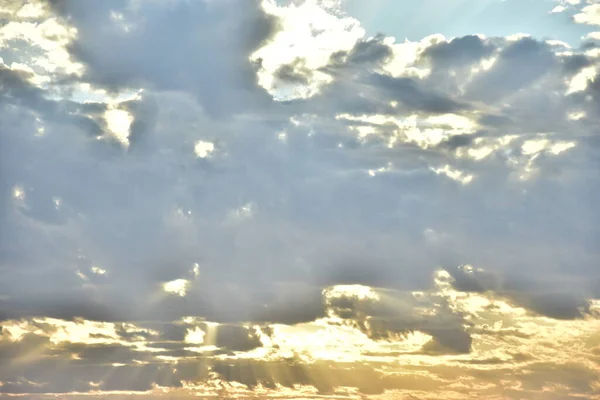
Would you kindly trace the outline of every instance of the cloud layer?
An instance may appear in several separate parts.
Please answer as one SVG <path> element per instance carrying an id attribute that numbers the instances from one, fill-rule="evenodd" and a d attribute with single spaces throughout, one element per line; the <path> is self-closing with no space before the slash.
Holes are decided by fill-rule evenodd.
<path id="1" fill-rule="evenodd" d="M 527 36 L 489 37 L 479 34 L 453 38 L 434 35 L 417 42 L 399 42 L 382 34 L 369 38 L 358 20 L 345 14 L 340 1 L 124 1 L 83 2 L 72 0 L 29 2 L 14 0 L 0 6 L 0 310 L 1 342 L 0 392 L 30 394 L 34 399 L 50 393 L 144 393 L 148 396 L 220 395 L 306 397 L 335 393 L 341 397 L 390 393 L 426 398 L 593 398 L 598 389 L 598 300 L 600 296 L 598 198 L 599 36 L 592 32 L 575 48 L 563 42 Z M 572 14 L 573 23 L 598 25 L 595 2 L 564 1 L 552 12 Z"/>

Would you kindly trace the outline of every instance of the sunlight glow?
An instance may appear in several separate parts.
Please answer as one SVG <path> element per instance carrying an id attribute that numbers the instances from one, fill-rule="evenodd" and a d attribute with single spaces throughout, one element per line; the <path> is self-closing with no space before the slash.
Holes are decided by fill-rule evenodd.
<path id="1" fill-rule="evenodd" d="M 200 275 L 200 265 L 198 263 L 194 263 L 193 265 L 192 272 L 195 278 L 198 278 Z"/>
<path id="2" fill-rule="evenodd" d="M 185 341 L 186 343 L 197 344 L 204 344 L 204 342 L 206 334 L 200 327 L 194 327 L 192 330 L 188 329 L 187 333 L 185 337 Z"/>
<path id="3" fill-rule="evenodd" d="M 177 279 L 163 284 L 163 289 L 165 292 L 175 294 L 181 297 L 185 297 L 187 293 L 187 289 L 189 282 L 185 279 Z"/>
<path id="4" fill-rule="evenodd" d="M 354 126 L 350 125 L 350 129 L 358 132 L 358 137 L 362 139 L 369 135 L 385 135 L 378 128 L 384 128 L 392 124 L 397 126 L 393 136 L 388 136 L 389 148 L 393 147 L 397 142 L 412 142 L 425 149 L 438 145 L 456 135 L 469 135 L 474 133 L 478 127 L 474 121 L 466 117 L 453 114 L 445 114 L 434 116 L 424 117 L 414 114 L 401 118 L 379 114 L 365 115 L 338 114 L 335 118 L 339 120 L 362 122 L 370 124 L 366 126 L 358 124 Z"/>
<path id="5" fill-rule="evenodd" d="M 557 142 L 551 146 L 549 151 L 553 154 L 557 155 L 567 150 L 574 148 L 577 145 L 573 142 Z"/>
<path id="6" fill-rule="evenodd" d="M 577 112 L 573 112 L 568 114 L 567 117 L 569 120 L 576 121 L 580 120 L 586 117 L 586 113 L 584 111 L 581 111 Z"/>
<path id="7" fill-rule="evenodd" d="M 533 139 L 524 142 L 521 148 L 524 155 L 534 155 L 546 150 L 555 155 L 557 155 L 576 146 L 575 142 L 570 142 L 562 141 L 553 143 L 547 139 Z"/>
<path id="8" fill-rule="evenodd" d="M 452 168 L 449 164 L 439 168 L 431 168 L 432 171 L 439 175 L 441 174 L 446 176 L 464 185 L 468 184 L 473 180 L 474 176 L 470 174 L 467 174 L 462 171 Z"/>
<path id="9" fill-rule="evenodd" d="M 594 80 L 597 73 L 596 66 L 591 66 L 589 67 L 583 68 L 580 72 L 575 75 L 568 84 L 568 89 L 566 93 L 568 95 L 574 93 L 583 91 L 587 88 L 589 83 Z"/>
<path id="10" fill-rule="evenodd" d="M 104 117 L 107 124 L 108 128 L 112 133 L 125 147 L 129 146 L 129 141 L 130 127 L 133 120 L 132 115 L 128 112 L 124 110 L 116 109 L 110 109 L 105 112 Z"/>
<path id="11" fill-rule="evenodd" d="M 261 60 L 262 69 L 258 73 L 258 83 L 270 92 L 276 100 L 288 100 L 311 97 L 318 93 L 321 87 L 332 81 L 332 77 L 318 69 L 329 63 L 331 55 L 338 51 L 349 50 L 359 38 L 363 36 L 364 32 L 357 20 L 349 17 L 341 18 L 333 13 L 332 9 L 323 6 L 323 2 L 316 0 L 309 0 L 298 3 L 292 3 L 286 6 L 280 6 L 273 0 L 262 0 L 262 7 L 266 12 L 279 18 L 284 29 L 280 30 L 271 41 L 251 55 L 251 61 Z M 295 65 L 295 63 L 306 80 L 287 83 L 278 81 L 276 74 L 281 67 Z"/>
<path id="12" fill-rule="evenodd" d="M 351 285 L 336 285 L 329 288 L 323 290 L 323 294 L 326 299 L 345 297 L 354 297 L 361 300 L 368 299 L 378 299 L 378 296 L 376 292 L 374 292 L 372 288 L 362 285 L 355 284 Z"/>
<path id="13" fill-rule="evenodd" d="M 91 271 L 93 274 L 100 275 L 106 275 L 107 273 L 107 271 L 106 270 L 101 268 L 97 266 L 93 266 L 91 269 Z"/>
<path id="14" fill-rule="evenodd" d="M 539 140 L 529 140 L 523 143 L 522 148 L 522 152 L 526 155 L 530 155 L 538 153 L 547 147 L 549 142 L 545 139 L 541 139 Z"/>
<path id="15" fill-rule="evenodd" d="M 197 157 L 202 158 L 206 158 L 210 156 L 214 151 L 215 147 L 214 143 L 200 140 L 196 142 L 194 147 L 194 151 Z"/>
<path id="16" fill-rule="evenodd" d="M 15 186 L 13 189 L 13 198 L 21 201 L 25 199 L 25 193 L 24 189 L 20 186 Z"/>

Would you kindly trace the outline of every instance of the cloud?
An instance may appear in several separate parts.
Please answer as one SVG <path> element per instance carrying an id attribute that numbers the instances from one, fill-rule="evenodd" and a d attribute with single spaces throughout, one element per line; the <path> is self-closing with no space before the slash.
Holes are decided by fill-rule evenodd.
<path id="1" fill-rule="evenodd" d="M 318 70 L 326 66 L 331 56 L 341 51 L 350 49 L 364 35 L 364 31 L 356 19 L 346 16 L 340 16 L 337 8 L 318 0 L 294 2 L 282 7 L 272 0 L 262 2 L 265 11 L 280 22 L 281 29 L 274 35 L 273 40 L 255 51 L 251 56 L 251 60 L 259 63 L 261 68 L 257 71 L 258 81 L 276 100 L 288 100 L 311 97 L 320 92 L 322 86 L 331 81 L 331 76 Z"/>
<path id="2" fill-rule="evenodd" d="M 173 90 L 192 93 L 209 113 L 217 115 L 224 112 L 226 108 L 232 111 L 252 105 L 256 101 L 268 107 L 269 99 L 256 84 L 255 66 L 247 62 L 247 57 L 258 47 L 269 40 L 277 30 L 277 20 L 264 12 L 257 1 L 244 2 L 236 0 L 222 4 L 211 2 L 161 4 L 153 2 L 144 6 L 142 10 L 126 1 L 116 1 L 87 7 L 73 1 L 59 1 L 51 3 L 54 10 L 63 18 L 67 18 L 78 33 L 78 39 L 69 46 L 70 55 L 85 66 L 84 82 L 94 83 L 115 90 L 125 87 L 143 87 L 161 90 Z M 215 42 L 216 37 L 232 39 L 230 43 Z M 178 37 L 178 43 L 174 47 L 167 38 Z M 237 107 L 230 102 L 232 98 L 237 98 Z M 151 48 L 146 43 L 154 43 Z"/>
<path id="3" fill-rule="evenodd" d="M 370 81 L 373 86 L 382 88 L 389 96 L 389 101 L 396 101 L 409 110 L 421 111 L 421 112 L 438 114 L 447 113 L 465 110 L 468 106 L 456 102 L 444 96 L 428 90 L 419 89 L 419 85 L 413 78 L 394 78 L 384 75 L 377 74 L 372 76 Z"/>
<path id="4" fill-rule="evenodd" d="M 426 48 L 421 56 L 427 59 L 439 69 L 451 67 L 457 67 L 474 64 L 486 57 L 490 56 L 495 49 L 495 44 L 479 36 L 472 35 L 452 39 L 449 41 L 443 41 Z"/>
<path id="5" fill-rule="evenodd" d="M 533 396 L 551 386 L 555 394 L 591 395 L 599 384 L 597 375 L 588 364 L 597 346 L 597 320 L 556 320 L 536 316 L 491 294 L 455 291 L 449 274 L 438 272 L 435 279 L 435 289 L 427 292 L 395 292 L 356 285 L 334 286 L 323 292 L 330 313 L 328 317 L 295 326 L 278 324 L 254 328 L 208 323 L 190 317 L 168 325 L 159 323 L 117 324 L 80 320 L 72 322 L 45 318 L 3 322 L 0 352 L 9 368 L 0 370 L 3 393 L 61 393 L 102 390 L 120 393 L 144 392 L 148 395 L 167 389 L 173 395 L 200 391 L 208 395 L 216 391 L 248 396 L 270 393 L 274 395 L 331 394 L 350 397 L 358 393 L 400 395 L 407 393 L 429 395 L 445 398 L 473 393 L 492 396 L 499 384 L 515 396 Z M 574 346 L 570 356 L 561 357 L 561 345 Z M 200 340 L 192 340 L 190 332 L 203 332 Z M 477 376 L 476 385 L 469 376 Z M 342 309 L 352 310 L 343 316 Z M 173 336 L 174 328 L 181 333 Z M 436 358 L 444 353 L 443 361 Z"/>
<path id="6" fill-rule="evenodd" d="M 521 35 L 504 37 L 434 35 L 417 42 L 400 43 L 382 34 L 368 37 L 359 21 L 344 13 L 343 5 L 320 1 L 279 2 L 263 1 L 80 2 L 64 1 L 9 2 L 0 11 L 11 21 L 0 28 L 0 318 L 3 325 L 0 352 L 9 367 L 0 367 L 0 391 L 5 393 L 144 392 L 144 396 L 185 395 L 191 390 L 257 396 L 265 393 L 316 396 L 326 393 L 349 397 L 361 394 L 442 398 L 487 397 L 506 392 L 511 397 L 591 396 L 599 385 L 591 365 L 597 362 L 598 266 L 597 155 L 598 55 L 589 44 L 574 49 L 563 43 Z M 566 360 L 563 348 L 575 349 Z"/>
<path id="7" fill-rule="evenodd" d="M 591 2 L 591 4 L 587 5 L 581 9 L 581 12 L 577 14 L 573 17 L 576 23 L 592 25 L 600 25 L 600 4 L 594 3 L 596 2 Z"/>
<path id="8" fill-rule="evenodd" d="M 467 88 L 467 96 L 474 99 L 481 100 L 492 104 L 517 90 L 526 88 L 537 80 L 543 77 L 548 70 L 552 68 L 554 55 L 549 49 L 547 44 L 528 37 L 524 37 L 506 45 L 499 53 L 494 63 L 486 73 L 475 79 Z M 522 71 L 522 65 L 528 65 L 527 71 Z"/>
<path id="9" fill-rule="evenodd" d="M 362 207 L 373 208 L 372 201 L 362 194 L 377 191 L 383 200 L 392 192 L 381 179 L 412 184 L 415 195 L 426 196 L 438 181 L 449 178 L 465 183 L 482 178 L 476 171 L 476 162 L 482 160 L 502 171 L 516 169 L 523 178 L 538 170 L 536 163 L 550 161 L 559 147 L 568 153 L 577 148 L 577 140 L 543 139 L 550 150 L 545 161 L 539 153 L 527 151 L 532 140 L 523 122 L 534 123 L 540 109 L 495 109 L 497 123 L 478 131 L 473 100 L 484 101 L 490 108 L 498 98 L 516 92 L 515 103 L 530 101 L 535 89 L 522 95 L 514 90 L 532 84 L 543 71 L 556 71 L 557 56 L 547 44 L 526 38 L 510 41 L 472 36 L 461 39 L 435 42 L 416 57 L 431 63 L 454 63 L 465 70 L 496 52 L 496 60 L 489 68 L 478 71 L 461 99 L 441 92 L 430 84 L 439 79 L 433 69 L 429 78 L 390 76 L 383 71 L 359 70 L 359 81 L 349 80 L 343 72 L 332 72 L 332 83 L 311 99 L 279 105 L 274 115 L 249 123 L 242 120 L 221 123 L 197 96 L 197 89 L 160 86 L 151 80 L 167 77 L 142 72 L 144 91 L 132 98 L 114 103 L 51 100 L 46 92 L 18 77 L 20 73 L 6 68 L 6 73 L 20 89 L 12 95 L 43 116 L 46 136 L 35 139 L 17 138 L 24 153 L 6 159 L 13 171 L 25 159 L 35 159 L 46 146 L 55 146 L 60 152 L 52 159 L 38 159 L 36 170 L 61 171 L 72 167 L 80 173 L 74 178 L 54 182 L 45 193 L 36 175 L 13 173 L 7 191 L 29 180 L 24 190 L 26 214 L 37 223 L 53 219 L 62 223 L 50 226 L 68 239 L 89 236 L 87 248 L 97 247 L 97 256 L 85 255 L 108 272 L 105 284 L 92 290 L 107 302 L 110 297 L 105 290 L 117 287 L 124 276 L 135 276 L 142 268 L 152 270 L 153 279 L 137 281 L 136 286 L 147 300 L 166 282 L 190 280 L 189 297 L 197 284 L 188 274 L 193 264 L 206 259 L 205 276 L 209 283 L 232 279 L 210 263 L 238 265 L 242 254 L 252 254 L 251 235 L 238 225 L 219 224 L 219 219 L 253 203 L 256 209 L 243 224 L 249 232 L 258 228 L 266 241 L 275 240 L 268 227 L 284 218 L 313 220 L 332 227 Z M 393 56 L 393 46 L 382 37 L 356 41 L 336 63 L 334 71 L 369 62 L 380 65 Z M 68 151 L 77 142 L 55 133 L 64 123 L 71 129 L 80 130 L 77 120 L 91 125 L 92 141 L 93 157 L 105 158 L 97 165 L 76 154 L 85 154 L 88 139 L 84 135 L 78 141 L 81 150 Z M 384 252 L 376 257 L 366 256 L 363 264 L 380 263 L 378 277 L 389 276 L 391 262 L 401 254 L 390 253 L 383 237 L 366 254 Z M 67 2 L 53 5 L 63 15 L 70 15 L 74 25 L 97 14 L 99 18 L 111 18 L 107 7 L 94 11 Z M 323 264 L 318 258 L 330 259 L 328 247 L 347 252 L 346 244 L 358 242 L 331 235 L 324 246 L 316 245 L 311 263 Z M 229 261 L 219 255 L 202 254 L 192 243 L 203 238 L 219 246 L 237 241 Z M 286 122 L 290 112 L 318 111 L 325 103 L 333 116 L 349 112 L 351 124 L 319 113 L 304 122 Z M 72 51 L 87 67 L 84 77 L 95 85 L 134 84 L 125 77 L 113 76 L 115 84 L 94 75 L 94 62 Z M 77 41 L 71 48 L 88 46 L 93 54 L 103 39 L 79 25 Z M 438 262 L 405 248 L 405 257 L 431 271 Z M 311 233 L 303 232 L 290 223 L 281 223 L 282 229 L 310 244 Z M 216 180 L 221 175 L 234 187 L 245 175 L 240 202 L 233 200 L 234 191 Z M 401 162 L 393 158 L 412 142 L 428 151 L 415 151 Z M 385 222 L 384 215 L 356 220 L 375 230 Z M 168 254 L 163 262 L 146 252 L 160 242 Z M 362 181 L 342 177 L 343 167 L 366 172 Z M 211 224 L 221 230 L 219 234 L 195 232 L 193 224 Z M 96 185 L 88 197 L 75 189 L 93 177 Z M 524 62 L 540 64 L 540 68 L 529 68 L 530 77 L 513 72 Z M 298 270 L 297 275 L 308 284 L 323 279 L 314 276 L 315 272 Z M 334 211 L 329 207 L 342 201 L 341 192 L 353 197 L 355 202 Z M 430 180 L 419 182 L 400 172 L 405 169 L 419 171 Z M 511 142 L 499 135 L 518 129 L 523 136 Z M 357 84 L 369 89 L 362 98 L 343 95 L 354 92 Z M 200 152 L 208 156 L 198 158 L 198 144 L 210 143 L 217 150 Z M 67 267 L 62 275 L 61 282 L 80 280 Z M 217 6 L 199 5 L 198 12 L 226 12 Z M 11 214 L 13 223 L 28 229 L 21 213 Z M 114 70 L 131 73 L 143 63 L 122 66 Z M 324 193 L 309 200 L 301 194 L 304 189 Z M 117 135 L 129 142 L 128 153 L 121 152 Z M 140 26 L 137 33 L 123 42 L 137 40 L 147 34 Z M 277 129 L 289 132 L 285 143 L 276 138 Z M 196 174 L 204 174 L 208 179 L 200 184 L 191 184 Z M 402 117 L 375 122 L 396 110 Z M 345 144 L 358 150 L 354 156 L 339 149 Z M 295 165 L 291 170 L 273 171 L 273 165 Z M 309 180 L 319 168 L 325 172 L 318 181 Z M 342 253 L 326 263 L 345 263 Z M 351 129 L 370 129 L 372 133 L 355 135 Z M 284 261 L 296 245 L 292 244 L 281 254 Z M 367 171 L 380 171 L 381 178 L 371 179 Z M 236 131 L 243 125 L 248 132 L 243 139 Z M 115 128 L 116 120 L 124 120 L 129 127 Z M 285 180 L 299 184 L 294 188 L 279 184 Z M 262 291 L 271 286 L 271 278 L 265 278 Z M 394 214 L 393 206 L 387 203 L 382 210 Z M 114 226 L 119 226 L 121 238 L 113 237 Z M 257 268 L 263 262 L 260 255 L 252 262 Z M 261 133 L 265 129 L 273 130 L 270 139 Z M 101 63 L 127 61 L 116 57 Z M 387 151 L 389 155 L 367 155 L 378 151 Z M 152 4 L 147 15 L 159 13 Z M 129 267 L 110 266 L 117 260 Z M 56 263 L 64 263 L 63 255 L 57 255 Z M 365 282 L 366 277 L 355 277 L 356 283 Z M 413 124 L 412 113 L 422 114 Z M 439 144 L 440 150 L 429 150 L 432 144 Z M 501 79 L 511 83 L 492 86 Z M 178 252 L 178 262 L 168 259 Z M 429 219 L 424 208 L 421 221 Z M 563 107 L 575 107 L 562 99 Z M 428 113 L 443 114 L 438 120 Z M 29 124 L 41 123 L 32 116 Z M 114 35 L 127 35 L 115 28 Z M 489 125 L 490 117 L 478 123 Z M 127 211 L 136 203 L 136 213 Z M 406 235 L 421 235 L 417 229 Z M 111 170 L 120 169 L 119 179 Z M 168 12 L 184 12 L 176 7 Z M 60 199 L 58 210 L 53 199 Z M 548 84 L 563 85 L 559 80 Z"/>

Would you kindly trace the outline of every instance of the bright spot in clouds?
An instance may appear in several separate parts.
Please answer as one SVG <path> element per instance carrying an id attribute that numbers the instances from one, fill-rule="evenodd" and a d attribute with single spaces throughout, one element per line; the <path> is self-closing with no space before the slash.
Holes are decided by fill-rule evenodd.
<path id="1" fill-rule="evenodd" d="M 132 116 L 126 111 L 117 109 L 110 109 L 105 112 L 105 118 L 108 128 L 123 145 L 128 146 L 129 144 L 129 139 L 130 127 L 133 120 Z"/>
<path id="2" fill-rule="evenodd" d="M 569 85 L 569 90 L 568 88 L 567 94 L 584 91 L 588 86 L 589 83 L 593 82 L 597 74 L 597 70 L 595 66 L 591 66 L 581 70 L 578 74 L 573 77 Z"/>
<path id="3" fill-rule="evenodd" d="M 550 151 L 552 154 L 557 155 L 567 150 L 576 147 L 575 143 L 571 142 L 560 142 L 551 146 Z"/>
<path id="4" fill-rule="evenodd" d="M 200 267 L 198 263 L 194 263 L 193 269 L 192 269 L 194 276 L 195 277 L 199 277 L 200 273 Z"/>
<path id="5" fill-rule="evenodd" d="M 464 173 L 465 172 L 452 168 L 449 164 L 439 168 L 431 168 L 437 174 L 441 174 L 446 176 L 464 185 L 470 183 L 473 179 L 473 175 Z"/>
<path id="6" fill-rule="evenodd" d="M 170 281 L 163 284 L 164 291 L 168 293 L 175 294 L 181 297 L 185 297 L 188 285 L 188 281 L 184 279 L 175 279 L 177 280 Z"/>
<path id="7" fill-rule="evenodd" d="M 25 196 L 25 194 L 24 189 L 19 186 L 17 186 L 13 188 L 13 197 L 18 200 L 24 200 Z"/>
<path id="8" fill-rule="evenodd" d="M 328 288 L 323 291 L 325 298 L 351 297 L 355 297 L 360 300 L 371 299 L 377 299 L 377 295 L 370 287 L 362 285 L 335 285 L 335 286 Z"/>
<path id="9" fill-rule="evenodd" d="M 193 329 L 188 331 L 185 337 L 185 342 L 193 344 L 202 344 L 204 343 L 205 333 L 200 327 L 196 327 Z"/>
<path id="10" fill-rule="evenodd" d="M 541 140 L 529 140 L 525 142 L 522 146 L 523 155 L 524 154 L 529 155 L 538 153 L 548 146 L 548 140 L 544 139 L 539 139 Z"/>
<path id="11" fill-rule="evenodd" d="M 97 266 L 93 266 L 91 269 L 91 272 L 97 275 L 106 275 L 107 271 Z"/>
<path id="12" fill-rule="evenodd" d="M 213 152 L 215 148 L 214 143 L 200 140 L 195 143 L 194 150 L 195 154 L 200 158 L 204 158 L 209 157 L 212 152 Z"/>

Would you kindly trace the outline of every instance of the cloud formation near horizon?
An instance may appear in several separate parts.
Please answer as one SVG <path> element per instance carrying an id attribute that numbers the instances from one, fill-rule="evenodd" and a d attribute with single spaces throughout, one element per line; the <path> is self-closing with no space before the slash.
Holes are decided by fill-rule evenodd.
<path id="1" fill-rule="evenodd" d="M 499 38 L 476 34 L 450 38 L 435 34 L 412 43 L 381 34 L 369 37 L 359 20 L 345 13 L 343 2 L 319 0 L 132 1 L 10 1 L 0 6 L 0 357 L 0 392 L 40 399 L 57 392 L 113 396 L 135 393 L 151 397 L 188 395 L 296 398 L 334 394 L 342 398 L 394 395 L 427 399 L 474 398 L 595 399 L 600 388 L 599 316 L 600 304 L 600 218 L 594 200 L 600 192 L 598 154 L 600 34 L 591 31 L 577 48 L 564 42 L 518 34 Z M 600 25 L 596 1 L 559 1 L 552 14 L 570 13 L 573 24 Z"/>

